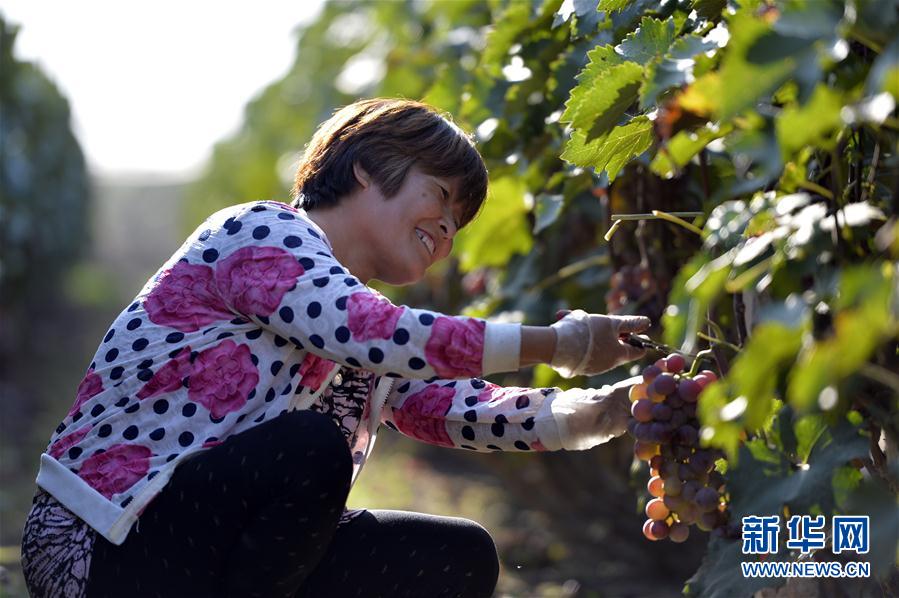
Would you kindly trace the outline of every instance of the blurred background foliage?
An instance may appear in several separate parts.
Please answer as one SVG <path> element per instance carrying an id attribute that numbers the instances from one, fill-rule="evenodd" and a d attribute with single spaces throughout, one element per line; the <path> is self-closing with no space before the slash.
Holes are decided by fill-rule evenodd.
<path id="1" fill-rule="evenodd" d="M 329 2 L 316 21 L 297 30 L 297 55 L 291 70 L 247 105 L 242 129 L 218 143 L 203 175 L 184 190 L 180 216 L 165 227 L 169 252 L 215 209 L 256 199 L 288 201 L 294 168 L 315 127 L 339 107 L 361 97 L 399 96 L 432 102 L 475 136 L 491 175 L 491 195 L 479 218 L 458 236 L 453 256 L 413 287 L 377 287 L 396 302 L 452 312 L 545 325 L 559 308 L 650 315 L 655 337 L 690 352 L 712 346 L 721 381 L 702 402 L 703 439 L 729 451 L 728 478 L 733 513 L 869 513 L 875 528 L 875 578 L 866 582 L 822 581 L 798 586 L 765 579 L 750 588 L 738 573 L 738 543 L 694 533 L 685 544 L 650 543 L 640 534 L 647 467 L 632 458 L 632 441 L 625 437 L 584 452 L 479 455 L 437 448 L 382 431 L 377 452 L 350 498 L 351 507 L 410 509 L 477 519 L 495 534 L 503 566 L 498 594 L 520 596 L 670 596 L 687 584 L 689 595 L 878 595 L 898 592 L 895 564 L 899 542 L 896 441 L 899 436 L 899 328 L 897 100 L 899 93 L 899 7 L 896 0 L 680 0 L 410 1 Z M 47 373 L 9 344 L 4 346 L 2 420 L 9 423 L 13 404 L 36 430 L 26 443 L 3 442 L 3 521 L 22 521 L 29 484 L 8 491 L 6 483 L 32 470 L 56 414 L 66 408 L 104 326 L 143 283 L 111 281 L 89 263 L 76 263 L 52 312 L 67 327 L 56 343 L 28 349 L 61 368 Z M 48 309 L 8 265 L 11 151 L 2 156 L 3 327 L 17 320 L 14 339 L 34 338 L 33 326 Z M 625 367 L 591 379 L 562 380 L 544 366 L 493 379 L 505 385 L 600 385 L 634 373 Z M 82 174 L 56 166 L 18 202 L 33 227 L 46 194 L 37 185 L 53 186 L 55 206 L 65 175 L 86 185 Z M 614 215 L 655 212 L 698 211 L 701 233 L 662 219 L 623 220 L 607 242 Z M 61 227 L 75 239 L 65 252 L 88 241 L 72 210 L 51 210 L 40 227 Z M 67 396 L 46 397 L 28 409 L 23 395 L 36 375 Z M 3 71 L 3 109 L 16 104 L 7 73 L 41 78 L 25 65 Z M 24 234 L 20 252 L 58 247 L 65 235 L 46 245 Z M 65 120 L 41 117 L 61 140 L 72 138 Z M 13 41 L 4 27 L 4 64 Z M 4 524 L 2 544 L 18 541 Z M 136 274 L 145 278 L 156 269 L 147 262 Z M 40 268 L 29 267 L 25 278 L 41 279 Z M 105 212 L 110 227 L 125 214 Z M 51 91 L 46 105 L 65 106 Z M 79 159 L 76 144 L 59 143 Z M 94 193 L 101 207 L 107 186 Z M 45 139 L 34 125 L 28 138 Z"/>

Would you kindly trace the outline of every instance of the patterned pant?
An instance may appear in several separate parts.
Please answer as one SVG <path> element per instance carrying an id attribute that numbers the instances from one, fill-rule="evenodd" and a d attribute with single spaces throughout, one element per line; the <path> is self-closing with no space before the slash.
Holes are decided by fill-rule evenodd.
<path id="1" fill-rule="evenodd" d="M 338 526 L 349 490 L 352 467 L 347 442 L 329 417 L 309 411 L 290 412 L 235 436 L 179 466 L 165 490 L 151 502 L 122 546 L 115 546 L 97 534 L 91 558 L 86 595 L 92 597 L 148 596 L 197 598 L 211 596 L 326 598 L 330 596 L 394 597 L 491 596 L 498 578 L 498 558 L 493 540 L 485 529 L 470 520 L 396 511 L 367 511 Z"/>

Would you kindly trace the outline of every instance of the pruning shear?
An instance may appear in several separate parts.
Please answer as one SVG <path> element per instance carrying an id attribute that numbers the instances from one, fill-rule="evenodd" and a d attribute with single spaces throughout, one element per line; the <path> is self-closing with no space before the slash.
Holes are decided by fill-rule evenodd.
<path id="1" fill-rule="evenodd" d="M 685 357 L 696 359 L 697 355 L 684 352 L 654 341 L 648 337 L 639 335 L 635 333 L 628 333 L 621 338 L 622 341 L 637 348 L 650 349 L 663 353 L 667 355 L 677 353 Z"/>

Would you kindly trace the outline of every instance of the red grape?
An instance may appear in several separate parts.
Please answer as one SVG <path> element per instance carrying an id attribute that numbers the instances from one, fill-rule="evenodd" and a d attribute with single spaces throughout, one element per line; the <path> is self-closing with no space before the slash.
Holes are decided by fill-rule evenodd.
<path id="1" fill-rule="evenodd" d="M 668 525 L 663 521 L 653 521 L 650 527 L 650 534 L 654 537 L 659 540 L 663 539 L 668 536 L 669 529 Z"/>
<path id="2" fill-rule="evenodd" d="M 680 522 L 676 522 L 670 526 L 668 537 L 675 543 L 681 543 L 687 540 L 689 533 L 689 528 L 687 524 Z"/>
<path id="3" fill-rule="evenodd" d="M 645 461 L 650 459 L 658 453 L 659 448 L 658 444 L 644 442 L 638 440 L 635 444 L 634 453 L 637 458 Z"/>
<path id="4" fill-rule="evenodd" d="M 672 412 L 671 408 L 663 403 L 657 403 L 652 405 L 651 410 L 651 414 L 653 419 L 657 421 L 667 421 L 671 419 Z"/>
<path id="5" fill-rule="evenodd" d="M 636 384 L 631 386 L 629 390 L 629 397 L 631 401 L 635 401 L 640 399 L 644 399 L 648 398 L 647 391 L 646 393 L 647 385 L 645 384 Z"/>
<path id="6" fill-rule="evenodd" d="M 677 477 L 672 477 L 664 480 L 663 488 L 666 495 L 678 496 L 681 492 L 683 487 L 683 483 L 681 479 Z"/>
<path id="7" fill-rule="evenodd" d="M 718 377 L 717 376 L 713 371 L 709 370 L 703 370 L 699 372 L 699 375 L 702 375 L 708 378 L 712 381 L 717 381 Z"/>
<path id="8" fill-rule="evenodd" d="M 670 354 L 666 359 L 667 371 L 673 373 L 677 373 L 681 372 L 684 368 L 686 364 L 684 357 L 678 354 Z"/>
<path id="9" fill-rule="evenodd" d="M 647 484 L 647 489 L 650 494 L 655 497 L 659 497 L 663 496 L 664 492 L 664 482 L 661 477 L 656 476 L 651 478 Z"/>
<path id="10" fill-rule="evenodd" d="M 651 383 L 656 377 L 662 373 L 662 371 L 658 366 L 652 365 L 644 369 L 642 374 L 644 383 Z"/>
<path id="11" fill-rule="evenodd" d="M 653 403 L 645 399 L 634 401 L 632 404 L 631 412 L 634 418 L 639 422 L 648 422 L 653 419 L 652 412 Z"/>
<path id="12" fill-rule="evenodd" d="M 705 487 L 697 491 L 694 500 L 697 506 L 704 512 L 712 511 L 718 508 L 719 500 L 719 495 L 713 488 Z"/>
<path id="13" fill-rule="evenodd" d="M 677 383 L 674 377 L 669 374 L 661 374 L 654 380 L 653 384 L 657 393 L 664 395 L 669 395 L 675 392 L 677 388 Z"/>
<path id="14" fill-rule="evenodd" d="M 687 378 L 683 378 L 679 381 L 678 388 L 678 393 L 683 400 L 690 403 L 695 403 L 702 389 L 698 383 L 695 380 Z"/>

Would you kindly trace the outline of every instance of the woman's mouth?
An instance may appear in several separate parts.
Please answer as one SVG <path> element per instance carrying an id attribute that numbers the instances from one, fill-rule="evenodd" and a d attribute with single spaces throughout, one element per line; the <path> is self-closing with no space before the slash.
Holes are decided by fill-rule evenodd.
<path id="1" fill-rule="evenodd" d="M 430 235 L 420 229 L 416 228 L 415 231 L 419 239 L 425 246 L 427 250 L 430 255 L 434 255 L 436 247 L 434 241 Z"/>

